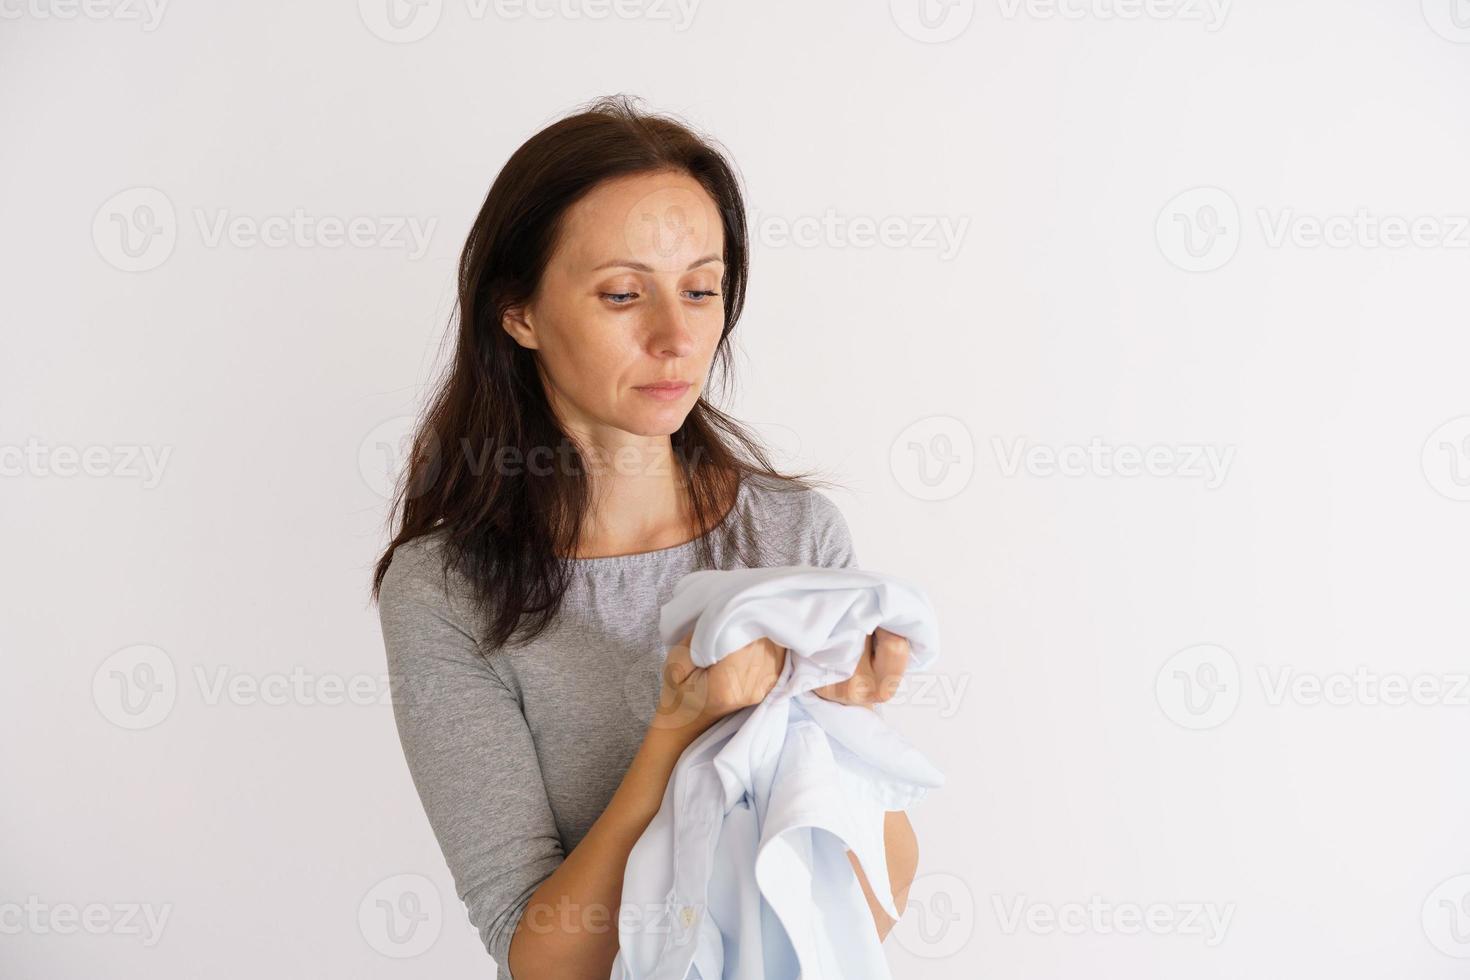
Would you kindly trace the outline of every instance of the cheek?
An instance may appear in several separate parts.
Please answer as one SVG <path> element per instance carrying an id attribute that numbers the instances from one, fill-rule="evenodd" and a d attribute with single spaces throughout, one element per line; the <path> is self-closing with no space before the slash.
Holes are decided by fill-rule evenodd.
<path id="1" fill-rule="evenodd" d="M 718 307 L 697 318 L 690 324 L 699 339 L 702 347 L 707 351 L 713 351 L 721 338 L 725 321 L 723 307 Z"/>
<path id="2" fill-rule="evenodd" d="M 582 320 L 570 328 L 557 331 L 554 343 L 547 344 L 543 354 L 549 371 L 561 388 L 587 392 L 604 389 L 625 375 L 629 364 L 637 358 L 637 350 L 624 329 L 615 324 L 598 322 L 595 318 Z"/>

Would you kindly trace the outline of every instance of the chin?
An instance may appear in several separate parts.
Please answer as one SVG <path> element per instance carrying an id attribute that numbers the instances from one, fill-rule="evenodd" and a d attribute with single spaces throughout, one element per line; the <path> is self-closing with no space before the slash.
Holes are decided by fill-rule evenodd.
<path id="1" fill-rule="evenodd" d="M 690 410 L 671 408 L 661 412 L 649 413 L 628 421 L 623 427 L 627 431 L 637 435 L 646 437 L 671 435 L 680 429 Z"/>

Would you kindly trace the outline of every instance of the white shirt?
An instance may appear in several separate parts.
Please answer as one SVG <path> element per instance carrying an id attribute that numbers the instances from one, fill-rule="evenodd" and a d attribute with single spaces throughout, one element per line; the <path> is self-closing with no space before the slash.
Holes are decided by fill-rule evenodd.
<path id="1" fill-rule="evenodd" d="M 679 581 L 661 612 L 660 634 L 668 648 L 693 630 L 691 655 L 695 666 L 706 667 L 764 635 L 789 650 L 781 675 L 765 701 L 719 720 L 684 750 L 671 777 L 660 809 L 632 850 L 625 870 L 619 926 L 620 947 L 611 980 L 887 980 L 891 977 L 865 897 L 845 853 L 853 850 L 884 910 L 896 920 L 884 846 L 884 812 L 905 809 L 943 782 L 942 775 L 869 708 L 832 703 L 808 692 L 852 675 L 867 638 L 879 625 L 909 640 L 911 669 L 925 669 L 938 654 L 936 617 L 922 590 L 891 576 L 864 570 L 788 566 L 784 567 L 692 572 Z"/>

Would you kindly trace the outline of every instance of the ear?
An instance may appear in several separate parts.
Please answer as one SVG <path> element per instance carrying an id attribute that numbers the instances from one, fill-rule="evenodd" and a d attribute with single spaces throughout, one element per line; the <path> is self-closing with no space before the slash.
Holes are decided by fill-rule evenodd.
<path id="1" fill-rule="evenodd" d="M 515 306 L 507 309 L 501 320 L 502 327 L 520 346 L 530 349 L 539 349 L 539 343 L 528 312 L 524 306 Z"/>

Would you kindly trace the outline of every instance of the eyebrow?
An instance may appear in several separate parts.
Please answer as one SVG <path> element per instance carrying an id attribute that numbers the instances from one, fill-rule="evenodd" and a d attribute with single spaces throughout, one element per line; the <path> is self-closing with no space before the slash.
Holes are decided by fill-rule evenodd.
<path id="1" fill-rule="evenodd" d="M 646 264 L 626 259 L 615 259 L 594 267 L 593 272 L 607 268 L 614 267 L 623 267 L 646 273 L 655 271 L 652 267 Z M 711 254 L 695 260 L 687 267 L 687 271 L 708 263 L 715 262 L 723 263 L 722 256 Z"/>

